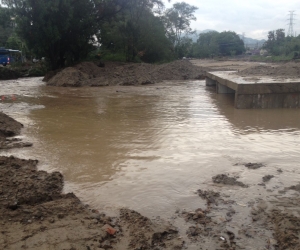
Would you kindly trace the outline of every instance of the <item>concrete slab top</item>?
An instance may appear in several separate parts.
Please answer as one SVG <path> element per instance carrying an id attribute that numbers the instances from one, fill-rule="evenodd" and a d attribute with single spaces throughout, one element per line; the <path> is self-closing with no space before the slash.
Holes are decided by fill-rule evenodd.
<path id="1" fill-rule="evenodd" d="M 277 78 L 279 77 L 261 76 L 244 76 L 236 75 L 237 71 L 216 71 L 212 72 L 206 72 L 207 77 L 209 77 L 213 79 L 216 78 L 222 79 L 238 84 L 274 84 L 295 83 L 299 83 L 300 85 L 300 78 L 292 78 L 284 77 L 284 76 Z"/>

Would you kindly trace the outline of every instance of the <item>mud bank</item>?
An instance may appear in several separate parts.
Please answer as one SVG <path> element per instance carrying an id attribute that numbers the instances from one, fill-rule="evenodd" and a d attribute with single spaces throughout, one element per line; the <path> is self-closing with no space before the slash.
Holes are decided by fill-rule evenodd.
<path id="1" fill-rule="evenodd" d="M 268 175 L 260 170 L 269 167 L 262 163 L 237 163 L 236 166 L 247 171 L 254 171 L 257 175 L 261 175 L 260 182 L 253 184 L 237 175 L 225 173 L 219 173 L 208 180 L 203 188 L 195 191 L 195 198 L 201 206 L 193 211 L 189 211 L 179 208 L 174 212 L 174 216 L 167 221 L 148 218 L 135 211 L 126 208 L 116 209 L 116 213 L 113 217 L 107 215 L 107 211 L 99 211 L 84 204 L 72 193 L 66 194 L 62 193 L 64 183 L 63 176 L 58 172 L 49 173 L 37 170 L 38 160 L 23 160 L 12 156 L 8 157 L 1 156 L 0 161 L 0 249 L 137 249 L 228 249 L 272 249 L 276 250 L 293 249 L 300 249 L 300 210 L 299 206 L 300 198 L 300 184 L 292 186 L 274 185 L 284 170 L 279 169 L 272 172 Z M 22 124 L 1 113 L 0 120 L 0 129 L 2 137 L 6 140 L 10 137 L 21 133 Z M 242 192 L 246 198 L 248 193 L 255 193 L 254 199 L 249 198 L 242 202 L 235 197 L 237 192 Z"/>
<path id="2" fill-rule="evenodd" d="M 120 215 L 113 218 L 107 216 L 99 211 L 90 209 L 81 203 L 79 199 L 72 193 L 62 195 L 63 177 L 59 172 L 48 173 L 44 171 L 37 171 L 37 160 L 24 160 L 12 157 L 0 157 L 0 222 L 1 226 L 0 243 L 0 249 L 112 249 L 181 249 L 183 242 L 179 239 L 177 230 L 166 223 L 155 223 L 136 212 L 125 208 L 120 210 Z"/>
<path id="3" fill-rule="evenodd" d="M 187 230 L 183 231 L 162 220 L 151 220 L 135 211 L 124 208 L 114 217 L 107 216 L 105 212 L 92 209 L 85 205 L 72 193 L 62 195 L 63 177 L 59 172 L 48 173 L 44 171 L 37 171 L 38 160 L 24 160 L 13 157 L 1 157 L 0 159 L 0 223 L 1 227 L 0 244 L 0 249 L 150 249 L 263 249 L 299 249 L 300 219 L 291 211 L 286 211 L 271 205 L 268 201 L 258 201 L 252 204 L 248 204 L 242 207 L 250 213 L 246 216 L 251 219 L 250 225 L 243 224 L 233 227 L 232 222 L 237 214 L 241 213 L 239 203 L 220 193 L 210 190 L 198 190 L 199 199 L 205 201 L 206 205 L 193 211 L 180 211 L 174 216 L 175 220 L 184 219 Z M 289 209 L 298 206 L 299 199 L 295 200 L 286 197 L 283 206 Z M 189 248 L 194 245 L 197 248 Z"/>
<path id="4" fill-rule="evenodd" d="M 104 67 L 99 67 L 95 64 L 91 62 L 84 62 L 79 64 L 74 67 L 69 67 L 59 72 L 49 72 L 49 74 L 45 76 L 44 81 L 46 81 L 47 85 L 54 86 L 73 87 L 88 86 L 92 86 L 125 85 L 143 85 L 152 84 L 166 80 L 176 80 L 199 79 L 203 79 L 204 71 L 187 60 L 181 60 L 165 64 L 157 65 L 142 63 L 106 63 Z"/>

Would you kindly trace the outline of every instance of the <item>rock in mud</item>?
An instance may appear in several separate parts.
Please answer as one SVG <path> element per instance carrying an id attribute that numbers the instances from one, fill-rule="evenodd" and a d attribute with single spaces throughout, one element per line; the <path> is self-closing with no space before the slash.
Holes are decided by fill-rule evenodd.
<path id="1" fill-rule="evenodd" d="M 233 185 L 243 187 L 248 187 L 248 186 L 241 182 L 236 180 L 236 178 L 227 176 L 228 175 L 222 174 L 218 174 L 220 175 L 217 175 L 213 177 L 212 178 L 213 182 L 219 184 L 229 185 Z"/>
<path id="2" fill-rule="evenodd" d="M 23 127 L 23 125 L 12 118 L 1 112 L 0 113 L 0 149 L 8 149 L 15 148 L 28 147 L 32 146 L 32 143 L 28 142 L 22 142 L 22 140 L 18 138 L 7 138 L 10 137 L 15 136 L 20 134 L 21 130 Z"/>
<path id="3" fill-rule="evenodd" d="M 23 127 L 23 125 L 7 115 L 1 112 L 0 113 L 0 137 L 9 137 L 17 135 L 19 135 L 22 127 Z"/>
<path id="4" fill-rule="evenodd" d="M 200 207 L 193 212 L 185 212 L 187 211 L 182 212 L 182 214 L 185 220 L 188 221 L 197 223 L 205 225 L 211 222 L 211 217 L 210 217 L 206 215 L 210 212 L 207 210 L 202 210 Z"/>
<path id="5" fill-rule="evenodd" d="M 265 166 L 261 163 L 248 163 L 244 165 L 246 166 L 245 167 L 249 168 L 250 169 L 257 169 Z"/>
<path id="6" fill-rule="evenodd" d="M 271 180 L 273 177 L 274 179 L 274 175 L 266 175 L 262 177 L 263 182 L 267 182 Z"/>
<path id="7" fill-rule="evenodd" d="M 198 195 L 201 197 L 201 198 L 206 200 L 208 205 L 213 204 L 217 205 L 217 201 L 220 197 L 220 193 L 209 190 L 208 191 L 199 189 L 200 190 L 197 190 Z"/>
<path id="8" fill-rule="evenodd" d="M 298 185 L 294 185 L 287 188 L 286 189 L 294 190 L 300 192 L 300 184 L 296 184 Z"/>

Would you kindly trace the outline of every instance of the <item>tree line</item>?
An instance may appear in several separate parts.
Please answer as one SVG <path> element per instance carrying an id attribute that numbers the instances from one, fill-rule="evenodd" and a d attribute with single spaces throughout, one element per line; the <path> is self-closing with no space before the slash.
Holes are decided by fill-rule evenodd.
<path id="1" fill-rule="evenodd" d="M 235 55 L 243 53 L 243 41 L 233 32 L 212 32 L 200 35 L 197 42 L 193 43 L 190 37 L 194 32 L 190 26 L 191 22 L 196 19 L 195 15 L 196 7 L 183 2 L 174 3 L 172 7 L 166 9 L 161 0 L 41 0 L 1 0 L 4 7 L 0 7 L 0 26 L 2 30 L 0 38 L 0 46 L 18 46 L 22 46 L 38 57 L 46 57 L 52 69 L 57 69 L 84 59 L 93 52 L 100 58 L 120 59 L 126 61 L 142 61 L 150 63 L 168 61 L 186 56 L 191 57 L 210 57 L 214 55 Z"/>
<path id="2" fill-rule="evenodd" d="M 270 31 L 268 33 L 268 39 L 263 46 L 264 49 L 268 50 L 268 51 L 271 55 L 278 56 L 288 56 L 292 58 L 299 58 L 300 56 L 300 35 L 296 36 L 297 37 L 286 36 L 284 30 L 285 29 L 276 29 L 278 30 Z"/>

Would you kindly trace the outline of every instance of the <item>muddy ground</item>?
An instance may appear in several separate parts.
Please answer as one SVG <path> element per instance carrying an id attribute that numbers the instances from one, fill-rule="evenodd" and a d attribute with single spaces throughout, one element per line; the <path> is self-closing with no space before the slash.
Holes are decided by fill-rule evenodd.
<path id="1" fill-rule="evenodd" d="M 266 64 L 250 66 L 250 67 L 240 70 L 239 69 L 238 75 L 245 76 L 266 76 L 280 78 L 300 78 L 300 63 L 298 62 L 286 62 L 288 63 L 272 64 Z"/>

